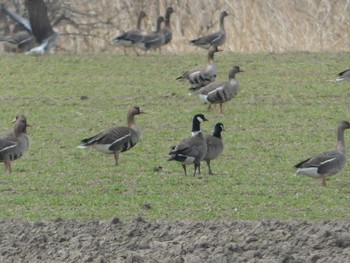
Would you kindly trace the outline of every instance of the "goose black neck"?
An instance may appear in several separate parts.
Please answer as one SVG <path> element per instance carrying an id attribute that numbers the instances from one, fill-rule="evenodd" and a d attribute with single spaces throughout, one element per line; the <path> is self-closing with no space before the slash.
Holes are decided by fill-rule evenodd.
<path id="1" fill-rule="evenodd" d="M 221 139 L 221 131 L 222 131 L 220 127 L 215 127 L 213 132 L 213 136 Z"/>
<path id="2" fill-rule="evenodd" d="M 193 119 L 192 130 L 192 132 L 200 132 L 200 122 L 195 116 Z"/>

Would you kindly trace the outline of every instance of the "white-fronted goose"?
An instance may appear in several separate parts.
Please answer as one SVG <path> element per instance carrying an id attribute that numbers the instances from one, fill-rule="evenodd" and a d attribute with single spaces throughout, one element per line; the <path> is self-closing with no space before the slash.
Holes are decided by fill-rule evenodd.
<path id="1" fill-rule="evenodd" d="M 166 10 L 166 12 L 164 18 L 164 24 L 165 24 L 163 28 L 161 30 L 161 34 L 162 32 L 164 36 L 162 45 L 165 45 L 171 42 L 172 38 L 172 32 L 170 22 L 170 18 L 172 13 L 174 13 L 174 11 L 172 7 L 168 7 Z"/>
<path id="2" fill-rule="evenodd" d="M 200 162 L 205 156 L 207 150 L 207 146 L 203 135 L 200 128 L 200 123 L 207 120 L 203 114 L 197 114 L 193 117 L 192 128 L 192 136 L 188 138 L 181 140 L 177 145 L 173 146 L 171 152 L 168 154 L 172 156 L 167 160 L 170 161 L 174 160 L 180 162 L 183 168 L 185 175 L 187 175 L 186 169 L 186 165 L 194 164 L 194 171 L 193 175 L 195 177 L 197 168 L 200 175 Z"/>
<path id="3" fill-rule="evenodd" d="M 295 165 L 294 168 L 299 168 L 294 175 L 303 175 L 308 176 L 314 178 L 320 178 L 322 186 L 326 186 L 326 177 L 333 175 L 342 171 L 345 166 L 346 162 L 346 147 L 344 139 L 344 132 L 346 129 L 350 129 L 350 123 L 347 121 L 341 121 L 338 126 L 337 133 L 337 144 L 335 149 L 323 152 L 301 162 Z"/>
<path id="4" fill-rule="evenodd" d="M 50 23 L 47 12 L 47 8 L 43 0 L 25 0 L 25 4 L 28 10 L 29 14 L 29 19 L 32 31 L 32 35 L 33 34 L 39 46 L 33 48 L 25 53 L 27 54 L 38 55 L 42 55 L 46 53 L 51 49 L 56 46 L 59 39 L 59 33 L 53 29 Z"/>
<path id="5" fill-rule="evenodd" d="M 229 15 L 226 11 L 222 11 L 220 15 L 220 29 L 218 32 L 212 33 L 190 41 L 190 44 L 196 46 L 206 49 L 209 49 L 211 45 L 219 46 L 223 45 L 225 43 L 226 39 L 226 33 L 224 25 L 224 18 Z"/>
<path id="6" fill-rule="evenodd" d="M 0 162 L 4 162 L 5 167 L 5 171 L 9 171 L 10 174 L 12 170 L 11 166 L 11 162 L 21 157 L 27 149 L 29 145 L 29 138 L 26 133 L 26 130 L 28 126 L 25 116 L 21 115 L 18 115 L 13 122 L 15 123 L 14 132 L 4 135 L 0 136 Z"/>
<path id="7" fill-rule="evenodd" d="M 191 88 L 188 90 L 193 91 L 194 91 L 204 86 L 209 84 L 210 82 L 214 81 L 217 75 L 217 67 L 214 60 L 214 55 L 215 53 L 220 51 L 217 46 L 213 46 L 208 49 L 208 63 L 206 67 L 195 68 L 191 70 L 184 72 L 182 76 L 178 77 L 177 80 L 184 81 L 185 81 L 191 84 Z"/>
<path id="8" fill-rule="evenodd" d="M 338 77 L 336 79 L 337 82 L 346 80 L 350 80 L 350 69 L 348 69 L 346 70 L 341 72 L 337 75 Z"/>
<path id="9" fill-rule="evenodd" d="M 133 47 L 134 52 L 138 55 L 139 55 L 135 48 L 135 44 L 140 41 L 141 41 L 143 37 L 143 32 L 142 34 L 141 27 L 142 19 L 148 16 L 146 14 L 144 11 L 140 11 L 140 12 L 137 19 L 137 25 L 136 29 L 130 30 L 118 36 L 112 40 L 113 43 L 122 46 L 124 49 L 124 53 L 126 56 L 126 48 Z"/>
<path id="10" fill-rule="evenodd" d="M 164 17 L 160 16 L 157 19 L 156 31 L 146 34 L 141 41 L 135 44 L 135 46 L 143 50 L 147 50 L 160 48 L 162 44 L 164 41 L 164 34 L 160 32 L 161 28 L 161 24 L 163 23 L 164 19 Z"/>
<path id="11" fill-rule="evenodd" d="M 239 89 L 239 82 L 235 77 L 236 73 L 241 72 L 245 72 L 238 66 L 233 66 L 228 73 L 228 81 L 222 82 L 214 82 L 207 85 L 199 89 L 196 93 L 204 103 L 208 103 L 209 105 L 214 104 L 214 112 L 216 104 L 220 104 L 220 112 L 223 112 L 222 108 L 222 104 L 232 99 L 237 93 Z"/>
<path id="12" fill-rule="evenodd" d="M 114 154 L 116 165 L 120 164 L 119 163 L 119 153 L 129 150 L 137 144 L 141 136 L 141 130 L 136 124 L 134 119 L 135 115 L 144 114 L 145 112 L 139 107 L 134 106 L 128 111 L 127 118 L 127 122 L 128 126 L 121 126 L 113 127 L 104 132 L 101 133 L 89 138 L 82 140 L 78 147 L 83 148 L 92 147 L 101 152 L 108 154 Z"/>
<path id="13" fill-rule="evenodd" d="M 221 134 L 222 131 L 224 131 L 224 125 L 221 123 L 217 123 L 214 128 L 213 135 L 207 135 L 206 134 L 205 139 L 207 146 L 207 152 L 203 160 L 206 161 L 208 168 L 209 174 L 211 175 L 213 174 L 210 165 L 210 161 L 216 159 L 223 152 L 224 146 Z"/>

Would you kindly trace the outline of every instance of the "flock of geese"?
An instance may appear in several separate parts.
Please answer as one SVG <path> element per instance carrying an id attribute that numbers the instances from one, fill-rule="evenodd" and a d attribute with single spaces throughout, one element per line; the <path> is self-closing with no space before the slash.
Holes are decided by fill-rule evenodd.
<path id="1" fill-rule="evenodd" d="M 189 92 L 198 96 L 203 102 L 214 106 L 213 110 L 217 109 L 215 105 L 220 104 L 220 112 L 223 113 L 223 104 L 233 98 L 239 90 L 239 82 L 235 77 L 238 72 L 245 72 L 238 66 L 233 66 L 228 70 L 228 81 L 215 81 L 217 74 L 217 69 L 214 59 L 214 54 L 223 50 L 218 48 L 226 42 L 224 18 L 229 14 L 224 10 L 220 15 L 220 30 L 218 31 L 190 41 L 190 44 L 207 50 L 208 63 L 203 67 L 194 68 L 184 72 L 177 80 L 190 84 Z M 224 145 L 221 134 L 225 126 L 220 122 L 216 124 L 212 135 L 203 135 L 200 124 L 208 119 L 202 114 L 193 115 L 191 136 L 182 140 L 171 148 L 169 161 L 176 161 L 182 164 L 185 175 L 187 175 L 186 166 L 194 164 L 193 176 L 200 172 L 200 164 L 203 160 L 207 163 L 209 174 L 213 174 L 209 162 L 219 157 L 224 149 Z M 37 45 L 28 50 L 27 54 L 42 55 L 46 53 L 56 45 L 59 39 L 59 33 L 53 29 L 48 18 L 46 6 L 42 0 L 24 0 L 29 13 L 29 21 L 14 12 L 2 7 L 9 16 L 26 29 L 26 36 L 20 42 L 13 37 L 0 37 L 1 42 L 11 43 L 18 48 L 34 39 Z M 91 147 L 103 153 L 114 155 L 116 165 L 119 165 L 119 154 L 132 148 L 139 142 L 141 135 L 141 129 L 136 125 L 135 116 L 146 113 L 139 107 L 134 106 L 129 109 L 127 116 L 127 126 L 121 126 L 113 127 L 101 133 L 85 139 L 80 142 L 79 148 Z M 321 184 L 325 186 L 327 177 L 338 173 L 346 166 L 346 148 L 344 138 L 344 131 L 350 128 L 350 122 L 342 121 L 338 124 L 336 148 L 328 151 L 322 152 L 295 165 L 297 169 L 295 175 L 303 175 L 321 179 Z M 164 16 L 157 17 L 157 28 L 155 32 L 145 33 L 141 31 L 141 20 L 147 16 L 145 12 L 141 11 L 138 16 L 136 29 L 125 32 L 113 39 L 113 43 L 122 46 L 126 54 L 126 48 L 132 48 L 138 56 L 137 48 L 145 51 L 159 49 L 172 41 L 172 33 L 170 19 L 171 15 L 174 11 L 173 7 L 168 7 Z M 18 115 L 14 121 L 14 132 L 0 136 L 0 162 L 4 163 L 5 171 L 12 172 L 11 162 L 21 157 L 29 146 L 29 140 L 26 132 L 29 125 L 24 115 Z M 336 81 L 350 80 L 350 69 L 339 73 Z"/>

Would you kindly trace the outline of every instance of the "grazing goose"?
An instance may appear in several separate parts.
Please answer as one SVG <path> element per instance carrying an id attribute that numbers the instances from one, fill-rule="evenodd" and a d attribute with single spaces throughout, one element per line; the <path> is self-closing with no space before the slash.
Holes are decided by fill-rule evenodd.
<path id="1" fill-rule="evenodd" d="M 128 126 L 120 126 L 111 128 L 101 133 L 89 138 L 82 140 L 78 148 L 83 148 L 92 147 L 101 152 L 109 154 L 114 154 L 116 165 L 118 165 L 119 153 L 129 150 L 137 144 L 141 136 L 141 130 L 136 124 L 134 119 L 135 115 L 144 114 L 145 112 L 139 107 L 133 106 L 135 107 L 130 108 L 127 115 L 127 122 Z"/>
<path id="2" fill-rule="evenodd" d="M 165 26 L 161 29 L 161 32 L 164 36 L 162 45 L 165 45 L 171 42 L 172 38 L 172 32 L 170 22 L 170 18 L 172 13 L 174 13 L 174 11 L 172 7 L 168 7 L 166 10 L 166 13 L 164 17 Z"/>
<path id="3" fill-rule="evenodd" d="M 13 122 L 15 123 L 14 132 L 9 134 L 0 136 L 0 162 L 4 162 L 5 167 L 5 171 L 7 170 L 10 174 L 12 171 L 11 166 L 11 162 L 21 157 L 27 149 L 29 145 L 29 138 L 26 133 L 26 130 L 28 126 L 25 116 L 21 115 L 18 115 Z"/>
<path id="4" fill-rule="evenodd" d="M 210 176 L 211 175 L 213 174 L 210 165 L 210 161 L 215 159 L 223 152 L 224 146 L 221 134 L 222 131 L 224 131 L 224 125 L 221 123 L 217 123 L 214 128 L 213 135 L 207 135 L 206 134 L 205 139 L 207 146 L 207 152 L 203 160 L 205 160 L 207 164 Z"/>
<path id="5" fill-rule="evenodd" d="M 214 104 L 214 112 L 216 104 L 220 104 L 220 112 L 223 113 L 222 106 L 223 103 L 228 101 L 232 99 L 237 93 L 239 89 L 239 82 L 235 78 L 236 73 L 241 72 L 245 72 L 238 66 L 233 66 L 228 73 L 228 81 L 222 82 L 214 82 L 207 85 L 199 89 L 196 93 L 204 103 L 208 103 L 209 105 Z"/>
<path id="6" fill-rule="evenodd" d="M 336 79 L 337 82 L 346 80 L 350 80 L 350 69 L 348 69 L 339 73 L 337 78 Z"/>
<path id="7" fill-rule="evenodd" d="M 207 151 L 207 146 L 203 135 L 200 128 L 200 123 L 207 120 L 203 114 L 198 114 L 193 117 L 192 132 L 192 136 L 188 138 L 181 140 L 177 145 L 173 146 L 171 152 L 168 154 L 172 156 L 167 160 L 170 161 L 174 160 L 180 162 L 183 168 L 185 175 L 187 175 L 186 169 L 186 165 L 194 164 L 194 172 L 193 176 L 195 177 L 197 168 L 200 175 L 200 161 L 204 158 Z"/>
<path id="8" fill-rule="evenodd" d="M 222 11 L 220 15 L 220 30 L 217 32 L 207 35 L 201 37 L 197 39 L 193 40 L 190 41 L 190 44 L 196 46 L 206 49 L 209 49 L 211 45 L 219 46 L 223 45 L 225 43 L 226 39 L 226 33 L 224 25 L 224 18 L 229 15 L 226 11 Z"/>
<path id="9" fill-rule="evenodd" d="M 178 77 L 177 80 L 184 81 L 185 81 L 191 84 L 191 88 L 188 90 L 193 91 L 194 91 L 206 85 L 215 80 L 217 73 L 217 67 L 214 60 L 214 54 L 223 50 L 219 50 L 217 46 L 213 46 L 208 49 L 208 63 L 206 67 L 197 68 L 184 72 L 182 76 Z"/>
<path id="10" fill-rule="evenodd" d="M 346 162 L 346 147 L 344 139 L 344 132 L 346 129 L 350 129 L 350 123 L 346 121 L 341 121 L 338 126 L 337 135 L 337 144 L 335 149 L 323 152 L 301 162 L 295 165 L 294 168 L 299 168 L 294 175 L 303 175 L 308 176 L 314 178 L 321 178 L 321 185 L 326 186 L 326 177 L 333 175 L 342 171 L 345 166 Z"/>
<path id="11" fill-rule="evenodd" d="M 35 37 L 36 41 L 39 45 L 26 52 L 26 54 L 38 55 L 42 55 L 48 53 L 50 49 L 56 46 L 59 39 L 59 33 L 53 29 L 50 23 L 47 12 L 47 8 L 43 0 L 24 0 L 29 13 L 29 19 L 32 31 L 32 33 Z"/>
<path id="12" fill-rule="evenodd" d="M 140 11 L 137 21 L 137 25 L 136 29 L 130 30 L 113 39 L 112 41 L 113 43 L 124 47 L 124 53 L 126 56 L 126 48 L 131 47 L 132 47 L 134 51 L 138 56 L 139 54 L 135 48 L 135 44 L 143 39 L 143 34 L 141 30 L 141 23 L 143 18 L 147 17 L 146 13 L 144 11 Z"/>
<path id="13" fill-rule="evenodd" d="M 160 16 L 157 19 L 156 31 L 154 32 L 149 33 L 143 37 L 143 39 L 139 42 L 135 44 L 135 46 L 143 50 L 157 49 L 158 48 L 160 49 L 161 46 L 164 41 L 164 34 L 160 32 L 161 26 L 161 25 L 164 21 L 164 17 Z"/>

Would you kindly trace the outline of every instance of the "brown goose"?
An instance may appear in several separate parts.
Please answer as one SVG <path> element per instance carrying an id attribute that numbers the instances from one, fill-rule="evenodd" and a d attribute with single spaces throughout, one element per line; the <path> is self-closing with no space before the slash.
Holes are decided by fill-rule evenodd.
<path id="1" fill-rule="evenodd" d="M 337 78 L 336 79 L 337 82 L 346 80 L 350 80 L 350 69 L 348 69 L 339 73 Z"/>
<path id="2" fill-rule="evenodd" d="M 112 40 L 113 43 L 124 47 L 124 53 L 126 56 L 126 48 L 131 47 L 132 47 L 134 51 L 138 56 L 139 54 L 135 48 L 136 43 L 137 43 L 142 40 L 143 36 L 143 34 L 141 30 L 141 27 L 142 19 L 148 16 L 146 14 L 144 11 L 140 11 L 140 12 L 137 19 L 137 25 L 136 29 L 130 30 L 118 36 Z"/>
<path id="3" fill-rule="evenodd" d="M 338 126 L 337 133 L 337 144 L 335 149 L 323 152 L 301 162 L 295 165 L 294 168 L 299 168 L 294 175 L 303 175 L 308 176 L 314 178 L 320 178 L 322 186 L 326 186 L 326 177 L 333 175 L 342 171 L 345 166 L 346 162 L 346 147 L 344 139 L 344 132 L 346 129 L 350 129 L 350 123 L 347 121 L 341 121 Z"/>
<path id="4" fill-rule="evenodd" d="M 200 128 L 200 123 L 207 120 L 203 114 L 197 114 L 193 117 L 192 128 L 192 136 L 188 138 L 181 140 L 177 145 L 173 146 L 171 152 L 168 154 L 172 156 L 167 161 L 172 161 L 174 160 L 180 162 L 183 168 L 185 175 L 187 175 L 186 169 L 186 165 L 194 164 L 194 171 L 193 175 L 195 177 L 197 168 L 200 175 L 200 161 L 205 157 L 207 150 L 207 146 L 203 135 Z"/>
<path id="5" fill-rule="evenodd" d="M 203 102 L 209 104 L 209 106 L 214 103 L 214 112 L 216 104 L 220 104 L 220 112 L 223 112 L 222 108 L 222 104 L 232 99 L 236 95 L 238 91 L 240 86 L 238 81 L 235 77 L 236 73 L 241 72 L 245 72 L 238 66 L 234 66 L 229 70 L 228 75 L 228 81 L 222 82 L 214 82 L 207 85 L 199 89 L 196 93 L 200 98 Z"/>
<path id="6" fill-rule="evenodd" d="M 136 124 L 134 119 L 135 115 L 144 114 L 145 112 L 141 110 L 141 108 L 134 106 L 128 111 L 127 118 L 127 122 L 128 126 L 120 126 L 111 128 L 106 131 L 89 138 L 82 140 L 78 148 L 83 148 L 92 147 L 101 152 L 109 154 L 114 154 L 116 165 L 118 165 L 119 153 L 129 150 L 137 144 L 141 136 L 141 130 Z"/>
<path id="7" fill-rule="evenodd" d="M 217 32 L 207 35 L 201 37 L 190 41 L 190 44 L 196 46 L 206 49 L 209 49 L 211 45 L 219 46 L 223 45 L 225 43 L 226 39 L 226 33 L 224 25 L 224 18 L 229 15 L 226 11 L 222 11 L 220 15 L 220 30 Z"/>
<path id="8" fill-rule="evenodd" d="M 217 123 L 214 128 L 213 135 L 207 135 L 206 134 L 205 139 L 207 146 L 207 152 L 203 160 L 206 161 L 208 168 L 210 176 L 211 175 L 213 174 L 210 165 L 210 161 L 216 159 L 223 152 L 224 146 L 221 134 L 222 131 L 224 131 L 224 125 L 221 123 Z"/>
<path id="9" fill-rule="evenodd" d="M 162 27 L 161 32 L 164 36 L 162 45 L 165 45 L 171 42 L 172 38 L 172 32 L 170 22 L 170 18 L 172 13 L 174 13 L 174 9 L 172 7 L 168 7 L 166 10 L 166 15 L 165 13 L 164 20 L 165 24 L 163 28 Z"/>
<path id="10" fill-rule="evenodd" d="M 191 84 L 191 88 L 188 90 L 193 91 L 194 91 L 206 85 L 215 80 L 217 73 L 217 67 L 214 60 L 214 54 L 223 50 L 219 50 L 217 46 L 213 46 L 208 49 L 208 63 L 206 67 L 197 68 L 184 72 L 182 76 L 178 77 L 177 80 L 184 81 L 185 81 Z"/>
<path id="11" fill-rule="evenodd" d="M 25 116 L 21 115 L 18 115 L 13 122 L 15 123 L 14 132 L 9 134 L 0 136 L 0 162 L 4 162 L 5 167 L 5 171 L 9 171 L 10 174 L 12 170 L 11 167 L 11 162 L 21 157 L 27 149 L 29 145 L 29 138 L 26 133 L 26 130 L 28 126 Z"/>
<path id="12" fill-rule="evenodd" d="M 154 32 L 149 33 L 144 36 L 142 40 L 136 43 L 135 44 L 136 47 L 140 49 L 145 50 L 156 49 L 161 47 L 163 42 L 164 42 L 164 34 L 160 32 L 161 28 L 161 25 L 164 21 L 164 17 L 160 16 L 157 18 L 157 22 L 156 31 Z"/>

